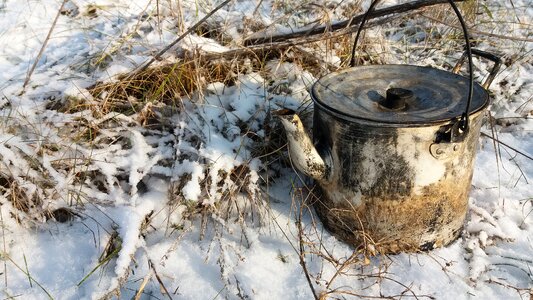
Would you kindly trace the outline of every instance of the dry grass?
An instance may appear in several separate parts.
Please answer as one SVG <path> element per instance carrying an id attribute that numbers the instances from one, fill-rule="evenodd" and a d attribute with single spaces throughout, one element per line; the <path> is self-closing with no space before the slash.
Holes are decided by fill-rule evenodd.
<path id="1" fill-rule="evenodd" d="M 162 64 L 142 71 L 120 76 L 115 80 L 110 82 L 98 83 L 88 90 L 96 100 L 98 106 L 97 111 L 103 114 L 112 111 L 119 112 L 129 115 L 139 112 L 148 103 L 159 103 L 181 109 L 184 97 L 189 101 L 202 101 L 198 94 L 202 92 L 209 83 L 220 82 L 228 86 L 233 86 L 239 76 L 253 72 L 264 72 L 265 62 L 271 59 L 281 57 L 282 53 L 276 49 L 264 51 L 244 51 L 234 53 L 230 56 L 226 55 L 208 54 L 197 52 L 187 52 L 175 62 Z M 60 110 L 66 112 L 73 112 L 91 108 L 83 100 L 72 99 Z"/>
<path id="2" fill-rule="evenodd" d="M 22 220 L 23 216 L 29 216 L 37 209 L 42 205 L 42 201 L 38 195 L 36 194 L 31 195 L 24 189 L 18 181 L 8 179 L 9 184 L 6 195 L 8 199 L 12 204 L 15 209 L 23 213 L 23 215 L 16 214 L 12 216 L 20 223 Z"/>
<path id="3" fill-rule="evenodd" d="M 75 123 L 66 124 L 61 135 L 81 144 L 96 147 L 107 144 L 122 143 L 126 148 L 127 141 L 109 139 L 101 133 L 119 126 L 121 122 L 108 117 L 109 112 L 132 117 L 132 122 L 145 128 L 162 132 L 172 128 L 171 116 L 184 109 L 186 102 L 201 104 L 205 87 L 210 83 L 219 82 L 231 87 L 241 75 L 256 71 L 275 82 L 266 68 L 266 63 L 274 59 L 295 64 L 317 77 L 345 67 L 349 57 L 353 40 L 349 34 L 300 46 L 287 46 L 271 49 L 240 50 L 230 54 L 219 55 L 185 51 L 175 62 L 163 63 L 140 72 L 119 76 L 113 81 L 98 83 L 88 89 L 94 99 L 67 98 L 50 107 L 68 115 L 89 110 L 93 118 L 78 116 Z M 261 179 L 267 184 L 281 174 L 280 170 L 289 165 L 285 149 L 285 136 L 278 122 L 267 117 L 263 126 L 265 137 L 260 138 L 247 130 L 247 124 L 238 124 L 254 142 L 252 152 L 254 157 L 259 157 L 265 166 L 265 176 Z M 250 175 L 247 165 L 243 164 L 227 174 L 221 174 L 220 190 L 224 188 L 224 182 L 231 182 L 232 189 L 222 191 L 224 200 L 213 208 L 230 216 L 236 213 L 242 218 L 246 210 L 239 201 L 235 200 L 236 195 L 247 194 L 250 198 L 254 191 L 249 191 L 247 179 Z M 309 3 L 294 5 L 288 2 L 275 2 L 287 12 L 278 21 L 289 24 L 295 11 L 313 11 L 313 24 L 330 24 L 332 10 L 341 9 L 346 18 L 361 12 L 360 1 L 328 7 L 317 6 Z M 69 166 L 67 161 L 55 162 L 57 168 L 73 174 L 74 183 L 81 185 L 89 180 L 98 191 L 109 192 L 102 175 L 96 170 L 85 170 L 77 166 Z M 360 63 L 382 63 L 386 61 L 382 54 L 389 51 L 381 46 L 382 39 L 363 38 L 359 47 Z M 13 179 L 0 177 L 0 185 L 10 196 L 17 209 L 24 212 L 38 200 L 26 195 Z M 215 23 L 206 22 L 197 29 L 197 34 L 214 39 L 223 44 L 230 44 L 225 27 Z M 256 31 L 264 27 L 252 18 L 246 18 L 243 31 Z M 478 4 L 472 1 L 462 4 L 470 17 L 475 15 Z M 205 207 L 198 205 L 191 207 L 191 215 L 205 215 Z M 327 60 L 332 57 L 340 58 L 341 64 L 332 64 Z M 444 18 L 449 12 L 445 9 L 433 12 Z M 58 152 L 53 144 L 46 150 L 46 143 L 43 147 L 46 151 Z M 181 182 L 186 182 L 187 178 L 180 178 L 176 184 L 178 191 Z M 299 113 L 308 114 L 310 109 L 303 106 Z M 203 186 L 213 184 L 207 175 Z M 178 15 L 183 15 L 179 5 Z M 269 90 L 269 94 L 280 91 Z M 181 192 L 175 191 L 179 199 Z M 252 206 L 258 206 L 255 199 Z M 86 164 L 91 163 L 88 157 Z"/>
<path id="4" fill-rule="evenodd" d="M 89 89 L 90 93 L 98 100 L 99 111 L 104 114 L 111 111 L 119 112 L 129 115 L 139 112 L 147 103 L 162 103 L 179 109 L 183 107 L 182 97 L 193 98 L 193 93 L 203 90 L 208 83 L 215 82 L 222 82 L 226 84 L 231 84 L 235 78 L 235 72 L 238 67 L 238 63 L 226 60 L 212 61 L 207 61 L 198 56 L 192 55 L 173 63 L 147 69 L 131 76 L 120 76 L 117 81 L 106 83 L 100 83 Z M 66 111 L 77 111 L 79 106 L 68 107 Z"/>
<path id="5" fill-rule="evenodd" d="M 174 62 L 160 64 L 140 72 L 118 76 L 115 80 L 96 84 L 88 89 L 93 99 L 68 98 L 53 108 L 66 115 L 89 111 L 93 118 L 78 117 L 75 123 L 66 125 L 62 134 L 65 139 L 69 137 L 77 144 L 90 145 L 95 148 L 108 146 L 118 143 L 127 148 L 128 140 L 110 139 L 101 133 L 125 125 L 114 119 L 106 119 L 111 112 L 131 117 L 131 125 L 158 132 L 171 132 L 175 125 L 171 121 L 172 116 L 183 111 L 186 106 L 202 104 L 204 90 L 209 83 L 220 82 L 227 86 L 234 86 L 240 75 L 257 72 L 273 82 L 277 81 L 265 67 L 268 61 L 291 62 L 318 77 L 326 73 L 347 67 L 354 37 L 348 34 L 301 46 L 288 46 L 272 49 L 242 50 L 220 55 L 201 53 L 197 51 L 186 52 Z M 364 230 L 350 233 L 366 237 L 365 244 L 355 249 L 351 254 L 341 257 L 330 252 L 322 241 L 323 236 L 317 226 L 318 220 L 313 220 L 306 226 L 305 218 L 313 215 L 313 203 L 320 200 L 309 187 L 294 190 L 293 197 L 299 244 L 296 250 L 302 267 L 316 299 L 372 296 L 348 287 L 339 288 L 336 280 L 342 277 L 373 281 L 377 286 L 383 281 L 394 281 L 406 289 L 399 295 L 381 295 L 385 297 L 431 297 L 415 294 L 410 288 L 388 276 L 387 269 L 391 262 L 386 260 L 373 261 L 369 258 L 376 254 L 377 246 Z M 202 193 L 197 202 L 186 198 L 182 190 L 192 176 L 187 174 L 173 180 L 168 191 L 168 206 L 171 213 L 184 206 L 182 219 L 200 219 L 202 237 L 210 225 L 214 225 L 216 236 L 220 239 L 221 220 L 236 222 L 243 227 L 258 222 L 263 218 L 266 204 L 259 187 L 250 183 L 252 174 L 248 160 L 228 171 L 219 172 L 216 183 L 209 175 L 209 162 L 198 160 L 206 166 L 201 183 Z M 252 157 L 260 159 L 264 167 L 261 184 L 270 185 L 290 164 L 286 151 L 286 136 L 278 121 L 267 116 L 263 125 L 264 137 L 260 137 L 249 130 L 246 123 L 239 124 L 242 133 L 253 140 Z M 45 220 L 65 222 L 73 219 L 78 214 L 71 208 L 42 209 L 42 199 L 36 194 L 28 194 L 18 180 L 0 172 L 0 191 L 20 214 L 14 216 L 20 222 L 35 209 L 41 210 Z M 104 174 L 99 170 L 82 167 L 90 164 L 91 157 L 83 157 L 82 162 L 72 163 L 65 161 L 53 162 L 53 167 L 72 175 L 73 184 L 81 186 L 89 182 L 92 189 L 107 194 L 110 190 Z M 449 49 L 450 53 L 457 53 L 464 42 L 460 30 L 451 29 L 436 33 L 430 28 L 421 29 L 417 27 L 413 35 L 422 29 L 426 34 L 425 44 L 407 54 L 417 58 L 430 56 L 434 53 L 428 49 Z M 381 64 L 387 62 L 390 51 L 383 37 L 369 36 L 360 40 L 358 64 Z M 120 250 L 120 237 L 114 232 L 104 250 L 97 266 L 87 277 L 114 258 Z M 220 27 L 207 23 L 195 33 L 216 40 L 222 44 L 231 44 L 231 40 Z M 317 258 L 335 271 L 327 277 L 320 272 L 312 273 L 305 265 Z M 424 12 L 438 19 L 455 24 L 453 12 L 448 8 Z M 475 22 L 478 6 L 477 0 L 461 4 L 469 22 Z M 209 187 L 215 185 L 222 197 L 212 205 L 205 205 L 202 200 L 209 199 Z M 360 0 L 345 6 L 345 17 L 360 13 Z M 253 31 L 263 27 L 252 19 L 245 19 L 245 30 Z M 321 7 L 322 14 L 316 21 L 318 25 L 330 22 L 327 8 Z M 370 275 L 361 271 L 372 263 L 380 271 Z M 149 273 L 138 293 L 139 298 L 147 280 L 158 273 L 150 262 L 153 273 Z M 182 154 L 165 163 L 169 165 L 191 157 Z M 43 151 L 59 152 L 63 149 L 44 144 Z M 302 106 L 298 112 L 305 116 L 311 114 L 310 106 Z M 180 224 L 168 224 L 170 230 L 183 230 Z M 265 86 L 268 93 L 284 93 L 270 86 Z M 331 64 L 330 57 L 340 57 L 341 64 Z M 193 145 L 199 149 L 202 140 Z M 221 274 L 226 263 L 221 261 Z M 294 7 L 287 7 L 287 16 Z M 277 5 L 289 5 L 284 0 Z M 235 284 L 228 280 L 227 285 Z"/>
<path id="6" fill-rule="evenodd" d="M 202 96 L 207 85 L 218 81 L 232 87 L 241 75 L 257 72 L 274 82 L 279 79 L 271 76 L 266 68 L 266 62 L 274 60 L 296 64 L 318 77 L 339 67 L 328 65 L 321 57 L 320 52 L 326 49 L 330 56 L 337 55 L 343 56 L 350 51 L 351 39 L 348 35 L 332 40 L 310 44 L 305 47 L 285 47 L 281 48 L 237 51 L 231 55 L 204 54 L 197 51 L 184 53 L 182 57 L 171 63 L 162 63 L 140 72 L 118 76 L 115 80 L 96 84 L 88 89 L 94 100 L 81 99 L 71 97 L 53 108 L 65 114 L 89 111 L 94 119 L 79 117 L 77 123 L 65 127 L 64 132 L 79 143 L 87 143 L 96 147 L 106 143 L 106 137 L 100 133 L 121 124 L 112 119 L 102 122 L 93 119 L 103 120 L 110 113 L 117 113 L 132 117 L 136 124 L 151 130 L 163 131 L 170 130 L 173 126 L 170 120 L 172 116 L 183 111 L 185 106 L 191 104 L 202 104 Z M 201 198 L 209 198 L 208 187 L 214 184 L 218 185 L 217 192 L 222 194 L 221 199 L 212 206 L 188 200 L 183 195 L 181 191 L 190 178 L 186 175 L 179 178 L 173 183 L 169 191 L 169 206 L 174 207 L 183 205 L 187 208 L 183 217 L 191 219 L 198 217 L 203 219 L 203 232 L 208 223 L 205 219 L 214 214 L 227 220 L 232 219 L 240 222 L 246 219 L 256 221 L 261 219 L 264 203 L 258 189 L 251 189 L 249 179 L 251 174 L 247 162 L 226 173 L 219 174 L 219 182 L 213 183 L 209 175 L 209 168 L 205 169 L 204 179 L 201 183 L 203 192 Z M 269 184 L 283 173 L 280 171 L 290 165 L 286 152 L 286 138 L 279 122 L 268 117 L 263 125 L 265 137 L 261 138 L 248 130 L 248 124 L 239 124 L 242 133 L 249 134 L 253 142 L 252 156 L 260 158 L 266 168 L 262 179 L 263 183 Z M 95 188 L 101 192 L 108 192 L 104 177 L 98 170 L 89 170 L 77 169 L 73 180 L 78 184 L 82 184 L 90 180 Z M 204 33 L 216 38 L 222 34 L 203 26 Z M 302 107 L 300 114 L 310 115 L 309 107 Z M 284 92 L 268 88 L 270 93 Z M 187 157 L 176 157 L 175 161 L 182 160 Z M 124 143 L 121 141 L 107 141 L 111 143 Z"/>
<path id="7" fill-rule="evenodd" d="M 126 74 L 111 82 L 99 83 L 89 89 L 95 101 L 71 98 L 59 110 L 68 114 L 89 109 L 94 117 L 101 117 L 111 112 L 119 113 L 134 117 L 138 124 L 148 129 L 165 130 L 172 128 L 172 124 L 166 121 L 173 115 L 183 111 L 185 105 L 192 104 L 202 104 L 202 97 L 206 86 L 211 83 L 220 82 L 228 86 L 233 86 L 239 76 L 253 72 L 265 72 L 265 61 L 282 55 L 277 51 L 260 51 L 259 53 L 253 52 L 238 53 L 229 58 L 221 56 L 200 54 L 199 52 L 189 53 L 174 63 L 152 67 L 138 73 Z M 170 205 L 178 202 L 187 206 L 189 215 L 206 215 L 207 210 L 215 209 L 220 212 L 225 211 L 226 217 L 236 211 L 243 216 L 242 208 L 233 201 L 237 194 L 245 194 L 251 197 L 254 192 L 249 190 L 249 170 L 246 163 L 227 173 L 219 174 L 220 181 L 216 183 L 225 200 L 213 207 L 204 206 L 200 203 L 190 204 L 180 192 L 184 185 L 190 178 L 186 175 L 179 179 L 172 186 Z M 100 123 L 96 126 L 89 122 L 78 122 L 79 128 L 75 128 L 80 138 L 89 141 L 98 141 L 97 137 L 102 126 L 110 127 L 104 123 Z M 213 184 L 206 169 L 206 176 L 201 185 L 205 187 Z M 247 125 L 243 123 L 241 130 L 247 135 Z M 226 182 L 231 182 L 231 188 L 224 191 Z M 250 138 L 255 139 L 258 137 L 250 132 Z M 185 157 L 175 157 L 176 161 L 181 161 Z M 202 141 L 192 142 L 198 146 Z"/>
<path id="8" fill-rule="evenodd" d="M 202 105 L 205 89 L 210 83 L 220 82 L 227 86 L 234 86 L 242 75 L 256 72 L 274 83 L 279 80 L 265 67 L 269 61 L 288 62 L 298 66 L 317 77 L 347 67 L 354 39 L 350 34 L 332 38 L 299 46 L 286 46 L 270 49 L 241 49 L 225 54 L 208 54 L 197 51 L 186 51 L 172 62 L 162 62 L 140 72 L 119 76 L 112 81 L 98 83 L 88 89 L 93 99 L 69 97 L 55 104 L 54 109 L 66 115 L 75 115 L 74 122 L 65 125 L 58 135 L 66 141 L 92 149 L 119 145 L 126 150 L 132 146 L 123 133 L 128 127 L 139 127 L 154 134 L 171 133 L 176 126 L 171 118 L 188 108 Z M 381 297 L 431 297 L 415 294 L 410 287 L 393 279 L 387 271 L 391 262 L 383 255 L 381 260 L 371 259 L 379 248 L 364 229 L 350 234 L 366 237 L 364 244 L 343 257 L 335 254 L 324 245 L 322 232 L 313 217 L 313 205 L 320 200 L 309 186 L 294 189 L 292 201 L 295 209 L 293 213 L 297 228 L 297 255 L 315 299 L 354 297 L 374 297 L 363 290 L 339 286 L 339 278 L 351 278 L 377 285 L 385 281 L 392 281 L 405 288 L 401 295 L 381 295 Z M 248 160 L 228 171 L 220 171 L 215 180 L 210 174 L 210 162 L 182 153 L 159 164 L 169 166 L 185 159 L 196 160 L 204 166 L 200 197 L 197 202 L 186 198 L 182 189 L 191 179 L 191 173 L 175 178 L 167 178 L 171 183 L 168 192 L 168 214 L 180 212 L 183 220 L 200 220 L 201 238 L 211 228 L 220 246 L 220 260 L 221 276 L 227 264 L 224 259 L 221 237 L 226 221 L 239 223 L 242 228 L 243 244 L 248 245 L 245 226 L 262 223 L 267 205 L 259 185 L 251 182 L 253 174 Z M 55 187 L 42 178 L 50 178 L 50 174 L 35 162 L 42 158 L 24 157 L 40 176 L 15 177 L 0 170 L 0 194 L 10 202 L 16 213 L 11 216 L 21 223 L 26 219 L 45 221 L 67 222 L 80 215 L 76 211 L 83 198 L 81 189 L 67 192 L 75 195 L 69 201 L 75 208 L 43 207 L 43 195 L 51 199 Z M 261 128 L 265 134 L 261 137 L 249 129 L 250 125 L 243 122 L 238 124 L 242 135 L 250 139 L 252 157 L 260 159 L 263 167 L 260 183 L 267 186 L 281 176 L 290 163 L 286 150 L 286 136 L 279 122 L 267 115 Z M 110 193 L 111 187 L 101 170 L 91 167 L 91 156 L 81 156 L 77 162 L 59 159 L 51 161 L 51 167 L 72 180 L 71 186 L 87 186 L 97 193 Z M 416 26 L 409 39 L 421 31 L 425 32 L 424 44 L 416 44 L 414 51 L 404 51 L 413 58 L 433 56 L 433 49 L 445 49 L 454 54 L 461 51 L 463 42 L 460 30 L 448 29 L 437 32 L 433 29 Z M 391 51 L 381 32 L 371 28 L 360 41 L 358 48 L 358 64 L 385 64 Z M 78 285 L 117 256 L 121 250 L 121 237 L 114 230 L 97 264 Z M 233 44 L 223 25 L 206 23 L 194 33 L 215 40 L 224 46 Z M 315 24 L 327 24 L 331 22 L 330 7 L 318 7 L 310 5 L 304 8 L 316 14 Z M 444 8 L 424 12 L 437 19 L 456 25 L 456 20 L 451 9 Z M 461 4 L 468 22 L 474 23 L 479 9 L 478 0 Z M 40 156 L 68 151 L 67 147 L 45 142 L 36 152 Z M 149 262 L 150 272 L 142 283 L 136 298 L 140 297 L 146 282 L 155 276 L 163 290 L 167 289 L 159 278 L 153 263 Z M 345 18 L 361 12 L 360 0 L 343 5 Z M 265 27 L 253 18 L 245 18 L 243 32 L 256 31 Z M 308 268 L 307 264 L 319 260 L 334 273 L 324 273 Z M 290 16 L 295 10 L 290 1 L 276 1 L 276 5 L 286 5 L 286 16 L 281 18 L 290 22 Z M 244 298 L 237 279 L 222 278 L 225 284 L 236 287 L 238 297 Z M 112 59 L 114 51 L 100 55 L 95 64 L 105 68 L 105 62 Z M 285 91 L 266 85 L 265 94 L 290 94 L 290 90 Z M 308 103 L 299 108 L 299 113 L 305 119 L 311 115 L 311 107 Z M 222 195 L 213 205 L 204 204 L 210 199 L 213 185 L 216 193 Z M 182 224 L 168 224 L 167 230 L 185 232 Z M 125 183 L 128 175 L 120 170 L 115 183 Z M 178 1 L 178 25 L 183 30 L 183 13 Z M 141 234 L 145 234 L 150 221 L 150 214 L 141 227 Z M 38 192 L 32 192 L 24 185 L 28 182 L 35 184 Z M 197 141 L 188 140 L 198 150 L 203 141 L 199 137 Z M 368 267 L 379 271 L 371 274 L 362 270 Z M 120 287 L 129 275 L 127 270 L 121 279 Z M 130 119 L 116 119 L 115 115 L 124 115 Z M 341 63 L 332 63 L 330 58 L 339 58 Z M 177 136 L 174 144 L 187 137 Z M 93 15 L 97 11 L 95 7 L 87 11 Z M 406 46 L 413 47 L 414 42 L 406 41 Z M 115 133 L 112 138 L 105 134 L 111 131 Z M 80 112 L 88 112 L 90 116 L 86 116 Z M 279 259 L 285 260 L 280 252 Z"/>
<path id="9" fill-rule="evenodd" d="M 264 72 L 264 62 L 269 56 L 278 54 L 265 51 L 262 58 L 253 53 L 242 53 L 229 58 L 223 57 L 207 57 L 197 52 L 185 55 L 175 63 L 158 65 L 137 73 L 120 76 L 116 81 L 96 84 L 88 90 L 96 100 L 88 102 L 76 99 L 67 102 L 60 110 L 66 113 L 88 110 L 92 112 L 93 117 L 100 118 L 111 112 L 123 114 L 131 117 L 144 128 L 162 133 L 172 131 L 175 125 L 170 122 L 171 117 L 184 111 L 185 106 L 202 105 L 204 89 L 209 83 L 220 82 L 232 87 L 240 75 L 252 72 Z M 251 172 L 246 161 L 228 172 L 223 171 L 219 172 L 216 183 L 211 176 L 208 162 L 187 153 L 182 153 L 167 164 L 171 165 L 184 160 L 198 160 L 205 165 L 203 179 L 200 183 L 202 191 L 199 201 L 191 201 L 183 195 L 182 190 L 192 177 L 189 173 L 178 178 L 174 178 L 169 190 L 169 207 L 172 212 L 181 206 L 186 208 L 183 214 L 183 219 L 202 219 L 202 232 L 205 232 L 209 219 L 215 215 L 224 219 L 240 222 L 244 225 L 245 219 L 254 222 L 260 220 L 264 204 L 261 199 L 260 191 L 250 183 Z M 100 145 L 103 141 L 99 135 L 101 130 L 110 128 L 113 123 L 103 122 L 95 126 L 89 122 L 78 122 L 80 139 Z M 103 177 L 96 171 L 80 172 L 78 182 L 84 182 L 91 177 L 97 189 L 106 193 L 107 189 Z M 210 198 L 209 189 L 214 185 L 218 188 L 214 191 L 222 195 L 220 200 L 211 205 L 205 205 L 203 201 Z M 181 136 L 176 139 L 185 139 L 198 149 L 203 141 L 198 137 L 194 140 Z M 179 228 L 180 224 L 170 224 L 174 229 Z M 245 124 L 241 124 L 243 132 L 247 132 Z"/>

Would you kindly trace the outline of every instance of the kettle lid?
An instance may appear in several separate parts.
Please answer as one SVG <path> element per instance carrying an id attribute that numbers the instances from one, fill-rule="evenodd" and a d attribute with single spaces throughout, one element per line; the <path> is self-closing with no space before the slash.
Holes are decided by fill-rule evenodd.
<path id="1" fill-rule="evenodd" d="M 350 68 L 340 71 L 331 73 L 319 79 L 312 87 L 311 96 L 315 104 L 345 119 L 360 119 L 392 124 L 412 125 L 419 125 L 445 122 L 461 116 L 465 109 L 468 96 L 469 82 L 467 78 L 450 72 L 429 67 L 406 65 L 370 65 Z M 471 105 L 470 114 L 476 113 L 488 105 L 488 92 L 475 82 L 473 98 Z"/>

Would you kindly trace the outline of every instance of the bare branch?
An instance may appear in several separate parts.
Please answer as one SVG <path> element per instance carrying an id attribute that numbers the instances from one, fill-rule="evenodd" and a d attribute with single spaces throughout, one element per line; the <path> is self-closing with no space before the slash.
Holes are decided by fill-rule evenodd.
<path id="1" fill-rule="evenodd" d="M 27 75 L 23 85 L 23 89 L 21 93 L 22 95 L 24 92 L 24 90 L 29 82 L 32 75 L 36 67 L 38 62 L 42 56 L 53 31 L 57 23 L 57 21 L 67 1 L 68 0 L 63 0 L 63 1 L 58 11 L 50 29 L 34 62 Z"/>
<path id="2" fill-rule="evenodd" d="M 316 26 L 309 28 L 300 28 L 291 33 L 274 35 L 263 35 L 249 38 L 244 41 L 245 45 L 255 45 L 272 43 L 285 41 L 296 38 L 313 36 L 344 29 L 348 27 L 353 27 L 358 26 L 362 19 L 364 14 L 360 14 L 350 19 L 334 23 L 327 26 Z M 389 15 L 402 13 L 428 6 L 439 4 L 448 3 L 448 0 L 419 0 L 408 3 L 392 6 L 377 10 L 369 14 L 368 18 L 370 19 L 382 17 Z M 454 2 L 460 2 L 464 0 L 457 0 Z"/>

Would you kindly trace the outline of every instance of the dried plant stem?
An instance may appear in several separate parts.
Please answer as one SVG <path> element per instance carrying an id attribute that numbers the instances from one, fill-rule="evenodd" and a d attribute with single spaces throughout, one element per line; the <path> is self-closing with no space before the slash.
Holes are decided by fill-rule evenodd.
<path id="1" fill-rule="evenodd" d="M 108 262 L 113 258 L 117 256 L 118 256 L 119 252 L 120 252 L 121 248 L 116 248 L 115 250 L 106 257 L 93 268 L 77 285 L 78 287 L 82 285 L 97 269 L 104 265 Z"/>
<path id="2" fill-rule="evenodd" d="M 508 284 L 507 283 L 498 281 L 494 279 L 490 278 L 490 279 L 484 281 L 487 283 L 492 284 L 496 284 L 506 288 L 514 289 L 521 297 L 522 295 L 522 293 L 529 293 L 530 299 L 533 299 L 533 290 L 529 288 L 521 288 Z M 520 297 L 523 299 L 525 298 Z"/>
<path id="3" fill-rule="evenodd" d="M 153 271 L 151 270 L 144 278 L 134 298 L 134 300 L 140 300 L 142 296 L 144 290 L 147 284 L 153 275 Z"/>
<path id="4" fill-rule="evenodd" d="M 533 42 L 532 38 L 523 37 L 519 37 L 504 35 L 496 34 L 488 32 L 482 31 L 477 30 L 469 27 L 468 31 L 473 34 L 477 34 L 481 35 L 488 36 L 500 39 L 518 41 L 529 42 Z M 423 16 L 423 17 L 433 21 L 458 29 L 462 28 L 461 27 L 457 25 L 447 23 L 442 20 L 439 19 L 428 15 L 422 14 L 420 15 Z"/>
<path id="5" fill-rule="evenodd" d="M 182 40 L 189 34 L 195 30 L 201 25 L 210 17 L 219 10 L 233 0 L 226 0 L 220 4 L 214 9 L 211 11 L 199 21 L 192 26 L 175 40 L 155 55 L 154 57 L 144 64 L 137 70 L 133 72 L 133 74 L 144 71 L 153 63 L 157 60 L 161 59 L 161 56 L 169 50 L 175 45 Z"/>
<path id="6" fill-rule="evenodd" d="M 30 274 L 28 266 L 27 261 L 25 254 L 23 254 L 23 258 L 25 266 L 26 272 L 28 279 L 30 287 L 31 288 L 33 288 L 31 276 L 28 274 Z"/>
<path id="7" fill-rule="evenodd" d="M 183 13 L 183 8 L 181 0 L 177 0 L 176 4 L 177 6 L 176 12 L 177 16 L 177 26 L 179 31 L 177 32 L 183 32 L 185 29 L 185 23 Z"/>
<path id="8" fill-rule="evenodd" d="M 252 15 L 252 16 L 256 16 L 256 15 L 258 12 L 260 8 L 263 3 L 263 0 L 260 0 L 256 6 Z"/>
<path id="9" fill-rule="evenodd" d="M 316 292 L 306 265 L 305 258 L 305 249 L 303 237 L 304 235 L 302 224 L 302 220 L 303 210 L 307 208 L 307 205 L 304 203 L 305 201 L 302 196 L 299 212 L 296 224 L 298 228 L 298 234 L 299 248 L 298 255 L 300 264 L 304 272 L 306 278 L 315 300 L 319 300 L 320 299 Z"/>
<path id="10" fill-rule="evenodd" d="M 57 23 L 57 21 L 65 5 L 68 0 L 63 0 L 63 1 L 60 7 L 57 12 L 56 16 L 48 33 L 35 60 L 28 73 L 24 82 L 23 87 L 21 94 L 23 94 L 26 87 L 29 82 L 32 75 L 36 67 L 38 62 L 43 54 L 48 42 L 55 27 Z"/>
<path id="11" fill-rule="evenodd" d="M 15 262 L 11 257 L 6 255 L 7 259 L 18 269 L 30 279 L 28 280 L 35 282 L 43 291 L 48 297 L 50 299 L 54 299 L 50 293 L 38 282 L 30 275 L 29 271 L 26 271 L 23 269 L 17 264 Z"/>
<path id="12" fill-rule="evenodd" d="M 495 130 L 494 117 L 493 119 L 492 115 L 490 111 L 488 113 L 491 132 L 492 136 L 492 140 L 495 153 L 497 173 L 498 177 L 498 197 L 502 196 L 501 195 L 501 179 L 500 170 L 501 158 L 499 144 L 496 144 L 497 136 L 497 134 Z"/>
<path id="13" fill-rule="evenodd" d="M 7 256 L 6 243 L 5 225 L 3 217 L 3 214 L 0 205 L 0 219 L 2 230 L 3 251 L 3 255 Z M 3 260 L 4 268 L 4 282 L 6 287 L 8 286 L 7 267 L 7 263 L 5 259 Z"/>
<path id="14" fill-rule="evenodd" d="M 327 285 L 326 286 L 326 290 L 329 290 L 332 284 L 335 280 L 344 270 L 346 268 L 350 265 L 356 260 L 357 260 L 357 257 L 360 253 L 356 250 L 354 251 L 353 251 L 350 257 L 343 262 L 340 266 L 340 267 L 335 268 L 337 269 L 335 273 L 329 280 Z"/>
<path id="15" fill-rule="evenodd" d="M 161 279 L 157 272 L 153 263 L 151 260 L 148 260 L 148 263 L 156 278 L 161 287 L 164 291 L 169 299 L 172 300 L 172 297 L 170 296 L 170 292 L 169 292 L 164 284 Z"/>
<path id="16" fill-rule="evenodd" d="M 156 0 L 156 8 L 157 20 L 157 24 L 160 35 L 162 31 L 161 26 L 161 22 L 160 9 L 160 5 L 159 0 Z"/>
<path id="17" fill-rule="evenodd" d="M 487 137 L 504 146 L 527 158 L 531 160 L 533 160 L 533 157 L 530 155 L 511 146 L 499 140 L 500 139 L 495 138 L 488 134 L 481 132 L 481 135 Z"/>

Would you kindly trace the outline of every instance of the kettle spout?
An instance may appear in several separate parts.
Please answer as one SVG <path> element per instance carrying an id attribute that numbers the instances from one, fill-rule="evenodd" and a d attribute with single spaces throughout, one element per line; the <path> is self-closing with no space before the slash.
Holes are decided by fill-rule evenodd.
<path id="1" fill-rule="evenodd" d="M 303 124 L 298 116 L 294 111 L 287 109 L 283 109 L 273 112 L 273 114 L 279 117 L 284 128 L 287 136 L 290 157 L 293 164 L 299 171 L 312 178 L 318 181 L 326 181 L 330 172 L 330 168 L 323 157 L 319 153 L 313 144 L 313 142 L 305 131 Z"/>

